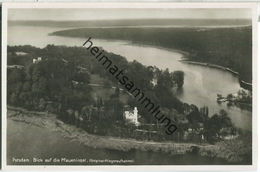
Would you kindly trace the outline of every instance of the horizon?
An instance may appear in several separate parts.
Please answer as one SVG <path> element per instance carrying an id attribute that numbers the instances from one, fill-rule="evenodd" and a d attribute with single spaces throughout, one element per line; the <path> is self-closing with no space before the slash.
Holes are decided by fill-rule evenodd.
<path id="1" fill-rule="evenodd" d="M 222 19 L 204 19 L 206 18 L 201 19 L 197 18 L 198 19 L 185 19 L 181 18 L 169 19 L 160 19 L 156 18 L 146 19 L 141 18 L 137 19 L 114 19 L 86 20 L 9 20 L 7 21 L 10 26 L 21 25 L 45 26 L 70 27 L 125 27 L 138 27 L 142 26 L 157 27 L 155 26 L 166 27 L 164 26 L 172 27 L 177 26 L 175 27 L 181 26 L 190 27 L 223 26 L 251 26 L 252 24 L 251 20 L 247 19 L 228 19 L 230 18 Z"/>
<path id="2" fill-rule="evenodd" d="M 173 9 L 165 8 L 161 9 L 155 8 L 150 9 L 140 8 L 130 9 L 132 8 L 126 8 L 122 9 L 118 8 L 108 8 L 102 9 L 98 8 L 66 9 L 44 9 L 8 9 L 8 20 L 25 20 L 29 21 L 36 20 L 48 20 L 61 21 L 82 20 L 86 21 L 109 20 L 124 20 L 131 19 L 129 20 L 148 19 L 211 19 L 251 19 L 252 15 L 251 9 L 245 8 L 214 8 L 206 9 L 202 8 L 198 9 L 189 9 L 181 8 Z"/>
<path id="3" fill-rule="evenodd" d="M 37 21 L 54 22 L 71 22 L 76 21 L 74 22 L 83 21 L 122 21 L 131 20 L 135 21 L 140 20 L 245 20 L 249 21 L 252 19 L 248 18 L 241 18 L 237 19 L 233 18 L 222 18 L 224 19 L 219 18 L 215 18 L 211 19 L 207 18 L 141 18 L 137 19 L 131 18 L 133 19 L 130 18 L 126 19 L 89 19 L 69 20 L 45 20 L 47 19 L 42 20 L 38 19 L 29 20 L 23 19 L 9 20 L 7 20 L 12 22 L 21 21 L 26 22 Z"/>

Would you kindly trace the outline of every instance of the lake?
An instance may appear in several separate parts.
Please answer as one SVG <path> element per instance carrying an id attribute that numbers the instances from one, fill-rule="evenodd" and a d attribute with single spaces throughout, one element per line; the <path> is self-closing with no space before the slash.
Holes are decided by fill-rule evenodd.
<path id="1" fill-rule="evenodd" d="M 156 66 L 161 69 L 166 69 L 167 67 L 170 71 L 181 70 L 185 73 L 183 90 L 178 94 L 178 98 L 184 102 L 197 105 L 198 107 L 207 106 L 209 107 L 209 115 L 211 116 L 223 109 L 227 111 L 235 126 L 247 130 L 251 130 L 252 126 L 252 112 L 235 107 L 228 107 L 224 104 L 220 105 L 216 102 L 217 94 L 220 94 L 224 96 L 231 93 L 236 93 L 240 88 L 239 82 L 237 77 L 226 71 L 207 67 L 188 64 L 185 64 L 179 61 L 183 55 L 173 50 L 168 50 L 155 47 L 145 46 L 134 44 L 124 41 L 100 40 L 96 39 L 92 39 L 94 45 L 103 47 L 107 51 L 124 56 L 129 61 L 137 60 L 139 62 L 145 65 L 150 66 L 148 65 Z M 13 35 L 8 37 L 8 45 L 27 45 L 27 44 L 42 48 L 49 44 L 72 46 L 81 46 L 87 40 L 83 38 L 76 38 L 56 36 L 49 36 L 48 34 L 58 30 L 67 29 L 65 28 L 55 28 L 31 26 L 12 26 L 8 28 L 8 35 Z"/>
<path id="2" fill-rule="evenodd" d="M 252 118 L 252 113 L 248 111 L 240 109 L 236 107 L 228 107 L 224 104 L 221 105 L 217 104 L 216 99 L 217 94 L 226 95 L 232 93 L 236 93 L 240 88 L 238 78 L 228 72 L 217 69 L 207 67 L 185 64 L 179 61 L 183 55 L 177 51 L 142 45 L 134 44 L 125 41 L 103 40 L 92 39 L 94 45 L 103 47 L 107 51 L 124 56 L 129 61 L 136 60 L 142 64 L 156 66 L 161 69 L 167 68 L 171 71 L 180 70 L 184 71 L 185 75 L 184 85 L 182 91 L 178 94 L 178 98 L 184 102 L 196 105 L 200 107 L 205 106 L 209 107 L 210 116 L 222 109 L 226 110 L 235 125 L 240 128 L 247 130 L 251 130 Z M 138 151 L 124 152 L 89 148 L 80 144 L 61 137 L 58 133 L 51 133 L 47 129 L 43 130 L 36 127 L 28 126 L 27 125 L 8 120 L 8 126 L 13 126 L 8 128 L 8 156 L 33 156 L 48 157 L 52 156 L 76 158 L 85 157 L 85 158 L 102 159 L 106 158 L 113 159 L 135 159 L 135 164 L 226 164 L 225 160 L 213 159 L 191 155 L 172 156 L 165 154 Z M 42 48 L 49 44 L 72 46 L 81 46 L 87 40 L 83 38 L 73 38 L 57 36 L 49 36 L 48 34 L 55 31 L 61 30 L 67 28 L 58 28 L 31 26 L 12 26 L 8 28 L 8 45 L 30 45 Z"/>

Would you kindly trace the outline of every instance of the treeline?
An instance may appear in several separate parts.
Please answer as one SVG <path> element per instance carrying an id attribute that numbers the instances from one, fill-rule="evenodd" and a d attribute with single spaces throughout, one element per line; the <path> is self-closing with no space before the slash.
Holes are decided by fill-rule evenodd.
<path id="1" fill-rule="evenodd" d="M 108 52 L 107 54 L 115 64 L 125 70 L 125 75 L 129 76 L 142 91 L 154 102 L 160 105 L 164 114 L 174 121 L 176 121 L 178 128 L 177 134 L 169 136 L 164 133 L 161 126 L 156 125 L 156 121 L 150 113 L 131 96 L 129 96 L 125 104 L 121 98 L 122 94 L 126 94 L 125 91 L 120 91 L 118 81 L 104 70 L 103 66 L 99 64 L 85 48 L 48 45 L 42 49 L 29 46 L 20 46 L 8 47 L 7 96 L 7 102 L 12 105 L 24 107 L 30 110 L 35 110 L 52 112 L 58 114 L 59 118 L 68 123 L 74 124 L 86 130 L 91 133 L 103 135 L 123 136 L 144 139 L 163 140 L 163 139 L 180 141 L 187 140 L 194 141 L 196 140 L 201 141 L 201 134 L 205 135 L 205 140 L 212 142 L 221 139 L 221 135 L 223 128 L 234 128 L 230 119 L 224 111 L 210 117 L 206 107 L 200 109 L 194 105 L 189 105 L 178 100 L 175 96 L 172 88 L 180 89 L 184 83 L 185 74 L 181 71 L 169 72 L 167 69 L 162 71 L 155 67 L 150 66 L 146 67 L 136 61 L 131 62 L 127 62 L 125 58 Z M 138 107 L 140 118 L 140 122 L 144 124 L 151 124 L 151 128 L 145 130 L 156 130 L 157 134 L 154 136 L 142 133 L 136 133 L 135 127 L 127 124 L 123 119 L 124 105 L 132 107 Z M 93 96 L 94 89 L 89 85 L 91 78 L 94 74 L 111 81 L 110 86 L 116 87 L 112 95 L 101 97 Z M 43 59 L 35 63 L 32 63 L 32 58 L 40 57 Z M 12 65 L 23 65 L 23 68 L 12 67 Z M 186 139 L 185 138 L 189 129 L 188 135 Z M 230 135 L 230 132 L 225 133 Z"/>
<path id="2" fill-rule="evenodd" d="M 73 27 L 73 28 L 78 27 L 120 27 L 124 26 L 128 27 L 135 26 L 133 27 L 140 26 L 170 26 L 168 25 L 177 26 L 229 26 L 246 25 L 250 25 L 252 21 L 245 19 L 120 19 L 116 20 L 79 20 L 75 21 L 71 20 L 63 21 L 37 20 L 33 20 L 27 21 L 29 20 L 19 21 L 20 20 L 12 21 L 13 20 L 7 22 L 10 26 L 14 25 L 33 26 L 56 27 L 66 28 Z"/>
<path id="3" fill-rule="evenodd" d="M 194 61 L 206 62 L 219 65 L 233 69 L 234 71 L 238 71 L 241 76 L 241 79 L 252 83 L 252 27 L 248 26 L 249 27 L 211 28 L 86 28 L 65 30 L 54 32 L 53 35 L 73 37 L 83 37 L 88 38 L 88 37 L 105 39 L 126 40 L 144 44 L 176 49 L 188 52 L 190 54 L 187 59 Z"/>
<path id="4" fill-rule="evenodd" d="M 45 81 L 52 85 L 46 85 L 39 95 L 46 93 L 46 97 L 60 97 L 55 94 L 60 94 L 63 89 L 65 89 L 63 94 L 72 90 L 66 90 L 66 88 L 71 89 L 73 88 L 73 81 L 80 83 L 80 85 L 87 87 L 87 85 L 90 81 L 88 75 L 97 74 L 102 78 L 110 80 L 115 87 L 119 87 L 118 81 L 105 70 L 104 70 L 103 66 L 96 62 L 92 55 L 84 48 L 76 47 L 68 47 L 49 45 L 42 49 L 29 46 L 20 46 L 8 47 L 8 65 L 25 65 L 24 73 L 23 74 L 24 78 L 16 78 L 16 74 L 22 75 L 22 72 L 15 72 L 17 70 L 10 70 L 10 78 L 14 77 L 14 81 L 29 82 L 32 84 L 37 81 L 37 82 L 41 82 L 36 84 L 41 86 Z M 130 78 L 134 82 L 137 87 L 142 89 L 154 102 L 160 104 L 165 107 L 178 109 L 180 112 L 182 109 L 182 102 L 177 99 L 173 94 L 172 89 L 174 87 L 181 88 L 184 83 L 184 73 L 180 71 L 171 72 L 167 69 L 163 71 L 151 66 L 148 67 L 144 66 L 137 61 L 129 62 L 123 57 L 112 53 L 106 53 L 117 66 L 124 70 L 124 74 Z M 36 64 L 32 64 L 32 59 L 40 56 L 43 60 Z M 18 52 L 24 52 L 28 54 L 22 56 L 15 53 Z M 156 80 L 154 85 L 152 80 Z M 146 119 L 150 122 L 149 118 Z M 91 93 L 91 90 L 87 91 Z M 59 98 L 63 100 L 65 98 Z M 12 82 L 9 84 L 13 85 Z M 87 94 L 86 96 L 91 97 Z M 103 99 L 108 99 L 104 97 Z M 86 89 L 88 88 L 81 88 Z"/>

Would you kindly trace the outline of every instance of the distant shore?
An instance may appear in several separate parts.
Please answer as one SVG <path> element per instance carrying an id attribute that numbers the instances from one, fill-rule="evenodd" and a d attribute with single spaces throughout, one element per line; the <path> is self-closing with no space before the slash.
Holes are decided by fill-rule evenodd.
<path id="1" fill-rule="evenodd" d="M 55 114 L 45 112 L 29 111 L 25 109 L 11 106 L 8 105 L 7 118 L 17 122 L 20 122 L 42 128 L 48 128 L 55 132 L 59 132 L 63 137 L 79 142 L 84 145 L 92 148 L 109 149 L 117 150 L 126 152 L 132 150 L 159 152 L 165 153 L 173 155 L 182 155 L 188 153 L 194 153 L 199 155 L 197 156 L 204 156 L 220 158 L 224 159 L 231 163 L 238 163 L 242 161 L 241 157 L 236 157 L 230 150 L 224 151 L 222 149 L 218 144 L 213 145 L 211 144 L 204 144 L 184 143 L 164 142 L 144 141 L 140 141 L 133 139 L 125 139 L 106 136 L 99 136 L 90 134 L 83 130 L 72 125 L 66 124 L 61 121 L 62 120 L 57 119 Z"/>
<path id="2" fill-rule="evenodd" d="M 252 90 L 252 83 L 249 83 L 244 81 L 240 79 L 240 74 L 236 71 L 233 70 L 229 68 L 218 65 L 213 64 L 209 63 L 202 62 L 192 61 L 188 59 L 190 58 L 185 58 L 180 60 L 181 62 L 194 65 L 198 65 L 207 67 L 219 69 L 225 71 L 226 71 L 237 77 L 238 77 L 240 86 L 245 89 L 250 90 Z"/>
<path id="3" fill-rule="evenodd" d="M 182 56 L 180 60 L 179 60 L 180 62 L 189 64 L 196 65 L 213 68 L 225 71 L 230 73 L 235 76 L 239 79 L 239 83 L 241 87 L 248 90 L 252 90 L 252 83 L 247 82 L 243 80 L 241 80 L 239 72 L 233 70 L 227 67 L 226 67 L 219 65 L 214 64 L 205 62 L 195 61 L 190 60 L 189 56 L 192 55 L 188 52 L 176 49 L 168 48 L 162 46 L 150 44 L 141 44 L 140 42 L 125 40 L 118 40 L 116 41 L 121 41 L 130 42 L 143 47 L 152 47 L 177 53 L 182 54 Z M 68 37 L 70 37 L 69 35 Z"/>
<path id="4" fill-rule="evenodd" d="M 195 61 L 190 60 L 189 56 L 192 54 L 188 52 L 176 49 L 168 48 L 167 48 L 163 46 L 156 45 L 149 43 L 141 43 L 138 41 L 130 40 L 112 39 L 114 41 L 123 41 L 132 43 L 140 46 L 147 47 L 152 47 L 161 49 L 182 54 L 182 56 L 180 60 L 181 62 L 195 65 L 206 66 L 213 68 L 219 69 L 225 71 L 226 71 L 238 77 L 239 81 L 241 87 L 248 90 L 252 90 L 252 83 L 247 82 L 241 79 L 241 76 L 239 72 L 233 70 L 233 69 L 219 65 L 214 64 L 205 62 Z M 57 34 L 61 31 L 57 31 L 55 32 L 49 33 L 49 35 L 61 36 L 66 37 L 74 37 L 76 36 L 67 35 L 63 35 Z M 249 27 L 247 26 L 238 26 L 241 27 Z M 98 39 L 102 39 L 103 38 L 96 38 Z M 103 39 L 105 40 L 107 40 L 108 39 Z M 81 27 L 80 29 L 82 29 Z"/>

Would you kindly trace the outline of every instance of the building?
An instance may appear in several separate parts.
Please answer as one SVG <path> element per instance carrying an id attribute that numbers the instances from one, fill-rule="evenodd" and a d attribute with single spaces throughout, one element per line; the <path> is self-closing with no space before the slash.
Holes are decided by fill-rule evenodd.
<path id="1" fill-rule="evenodd" d="M 33 62 L 34 64 L 40 62 L 42 59 L 42 57 L 36 57 L 38 58 L 33 58 Z"/>
<path id="2" fill-rule="evenodd" d="M 124 119 L 128 122 L 133 124 L 137 126 L 141 124 L 138 122 L 138 111 L 136 106 L 134 109 L 135 110 L 130 110 L 124 111 Z"/>
<path id="3" fill-rule="evenodd" d="M 16 52 L 14 53 L 18 56 L 24 56 L 28 54 L 29 53 L 27 53 L 20 51 L 18 52 Z"/>
<path id="4" fill-rule="evenodd" d="M 219 137 L 224 140 L 231 140 L 237 138 L 239 136 L 237 132 L 237 131 L 230 127 L 231 128 L 222 128 L 220 131 Z"/>
<path id="5" fill-rule="evenodd" d="M 151 82 L 153 86 L 156 86 L 158 82 L 159 81 L 155 78 L 153 78 Z"/>
<path id="6" fill-rule="evenodd" d="M 8 64 L 7 69 L 23 69 L 25 67 L 21 65 L 9 65 Z"/>

